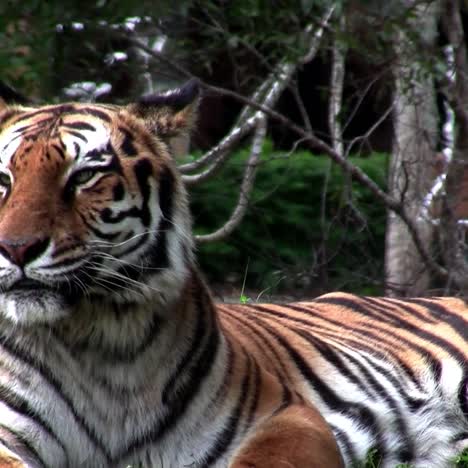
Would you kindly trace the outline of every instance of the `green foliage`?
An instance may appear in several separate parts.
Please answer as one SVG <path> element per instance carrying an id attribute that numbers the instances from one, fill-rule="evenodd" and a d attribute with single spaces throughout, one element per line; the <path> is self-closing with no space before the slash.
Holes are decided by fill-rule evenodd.
<path id="1" fill-rule="evenodd" d="M 465 449 L 461 454 L 456 457 L 455 462 L 455 466 L 458 468 L 468 468 L 468 449 Z"/>
<path id="2" fill-rule="evenodd" d="M 381 457 L 377 449 L 373 448 L 368 451 L 366 459 L 364 466 L 364 468 L 380 468 L 381 464 Z"/>
<path id="3" fill-rule="evenodd" d="M 13 85 L 26 96 L 50 100 L 59 94 L 60 89 L 54 87 L 56 76 L 67 70 L 66 61 L 73 61 L 73 54 L 83 56 L 88 52 L 92 55 L 97 49 L 102 48 L 102 42 L 107 40 L 105 36 L 114 31 L 110 25 L 121 24 L 127 18 L 133 16 L 143 16 L 151 14 L 156 18 L 173 8 L 169 0 L 158 1 L 156 6 L 153 0 L 141 0 L 137 2 L 129 0 L 103 0 L 88 2 L 77 0 L 50 1 L 30 0 L 5 0 L 0 3 L 0 65 L 2 72 L 1 79 Z M 62 28 L 70 28 L 73 23 L 82 24 L 85 28 L 79 40 L 72 44 L 74 48 L 63 61 L 59 50 L 70 40 L 59 34 Z M 75 75 L 75 81 L 93 79 L 92 75 L 86 73 L 92 71 L 86 63 L 81 63 L 82 69 L 79 75 Z M 103 69 L 102 59 L 98 67 Z M 109 26 L 105 32 L 105 25 Z"/>
<path id="4" fill-rule="evenodd" d="M 374 279 L 383 277 L 383 257 L 386 213 L 384 207 L 377 203 L 369 191 L 352 181 L 327 159 L 302 150 L 287 156 L 274 150 L 268 141 L 264 146 L 254 191 L 251 196 L 249 209 L 241 226 L 225 241 L 200 245 L 199 258 L 201 265 L 212 281 L 221 283 L 232 276 L 234 282 L 241 283 L 248 265 L 246 284 L 249 288 L 270 288 L 269 292 L 301 288 L 306 291 L 319 293 L 323 290 L 343 289 L 364 293 L 379 293 L 381 284 Z M 225 222 L 237 200 L 242 171 L 249 151 L 243 150 L 236 153 L 218 176 L 193 189 L 191 195 L 196 232 L 200 234 L 212 231 Z M 375 154 L 368 158 L 351 158 L 352 162 L 362 169 L 381 186 L 385 186 L 386 155 Z"/>
<path id="5" fill-rule="evenodd" d="M 380 468 L 381 464 L 381 457 L 377 449 L 369 450 L 362 468 Z M 454 468 L 468 468 L 468 448 L 459 455 L 454 459 L 453 464 Z M 413 465 L 409 463 L 401 463 L 397 465 L 396 464 L 395 468 L 412 468 Z M 360 468 L 360 465 L 359 465 L 354 468 Z"/>

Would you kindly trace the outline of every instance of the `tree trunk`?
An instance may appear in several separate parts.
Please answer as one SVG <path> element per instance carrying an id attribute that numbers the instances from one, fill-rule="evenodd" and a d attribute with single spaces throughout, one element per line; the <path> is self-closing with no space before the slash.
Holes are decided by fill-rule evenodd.
<path id="1" fill-rule="evenodd" d="M 437 29 L 438 6 L 436 2 L 429 5 L 419 5 L 411 25 L 413 35 L 406 34 L 402 29 L 398 34 L 395 43 L 398 59 L 394 69 L 395 83 L 394 112 L 394 141 L 389 173 L 389 192 L 395 198 L 401 200 L 408 216 L 416 222 L 420 239 L 426 250 L 430 251 L 434 230 L 433 226 L 429 220 L 423 216 L 422 206 L 424 197 L 430 189 L 433 178 L 433 163 L 435 159 L 438 127 L 435 91 L 433 80 L 422 62 L 424 58 L 423 51 L 433 50 L 436 41 Z M 388 215 L 385 258 L 386 278 L 386 293 L 391 296 L 403 296 L 424 295 L 430 284 L 430 275 L 418 252 L 405 223 L 392 211 Z M 414 39 L 416 32 L 420 32 L 419 41 Z"/>
<path id="2" fill-rule="evenodd" d="M 448 97 L 455 116 L 456 126 L 453 153 L 448 169 L 445 184 L 445 196 L 440 225 L 441 250 L 449 273 L 449 279 L 446 289 L 468 296 L 468 268 L 466 238 L 466 223 L 460 223 L 460 220 L 466 221 L 468 214 L 466 199 L 468 172 L 468 112 L 466 104 L 468 99 L 468 64 L 466 42 L 461 15 L 462 6 L 458 0 L 443 0 L 442 21 L 453 55 L 453 66 L 452 79 L 446 83 Z"/>

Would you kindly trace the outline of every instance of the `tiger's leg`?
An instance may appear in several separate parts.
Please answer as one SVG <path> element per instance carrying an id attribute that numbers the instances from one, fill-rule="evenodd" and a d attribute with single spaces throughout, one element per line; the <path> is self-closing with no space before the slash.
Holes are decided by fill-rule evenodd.
<path id="1" fill-rule="evenodd" d="M 31 451 L 8 430 L 0 426 L 0 468 L 39 468 L 43 466 L 41 462 L 37 459 Z"/>
<path id="2" fill-rule="evenodd" d="M 247 442 L 237 455 L 229 468 L 339 468 L 344 466 L 340 452 L 335 439 L 328 425 L 318 411 L 311 407 L 300 405 L 293 405 L 280 412 L 261 425 L 257 431 Z"/>
<path id="3" fill-rule="evenodd" d="M 18 455 L 14 453 L 2 444 L 0 442 L 0 467 L 5 468 L 27 468 L 28 466 L 20 459 Z"/>

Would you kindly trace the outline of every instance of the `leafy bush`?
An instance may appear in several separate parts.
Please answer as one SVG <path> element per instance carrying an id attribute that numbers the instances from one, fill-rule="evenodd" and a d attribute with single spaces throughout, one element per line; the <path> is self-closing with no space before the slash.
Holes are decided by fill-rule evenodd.
<path id="1" fill-rule="evenodd" d="M 200 245 L 198 257 L 203 270 L 213 282 L 222 283 L 231 281 L 241 285 L 245 274 L 247 287 L 277 292 L 297 290 L 309 295 L 337 289 L 366 293 L 380 293 L 382 286 L 385 225 L 386 213 L 384 207 L 376 201 L 370 191 L 354 182 L 326 157 L 313 155 L 305 150 L 286 155 L 273 149 L 269 141 L 264 146 L 254 191 L 251 195 L 248 213 L 239 228 L 226 240 Z M 249 150 L 241 150 L 234 155 L 220 174 L 192 190 L 191 196 L 195 230 L 198 234 L 212 231 L 225 222 L 236 203 L 244 165 Z M 362 169 L 382 187 L 386 182 L 386 155 L 375 154 L 366 158 L 351 158 L 352 162 Z"/>

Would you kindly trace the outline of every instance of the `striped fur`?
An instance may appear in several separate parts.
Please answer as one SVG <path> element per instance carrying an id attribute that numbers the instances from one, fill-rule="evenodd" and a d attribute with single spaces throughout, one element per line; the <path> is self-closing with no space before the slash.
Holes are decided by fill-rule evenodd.
<path id="1" fill-rule="evenodd" d="M 75 103 L 37 108 L 5 107 L 0 115 L 0 466 L 46 467 L 142 467 L 323 468 L 354 466 L 364 460 L 369 450 L 378 449 L 384 468 L 407 462 L 418 467 L 447 467 L 464 444 L 468 435 L 467 316 L 465 302 L 455 298 L 418 299 L 402 301 L 331 294 L 311 302 L 282 305 L 215 305 L 195 265 L 187 197 L 171 156 L 175 139 L 188 132 L 196 116 L 197 87 L 193 82 L 183 88 L 124 107 Z"/>

